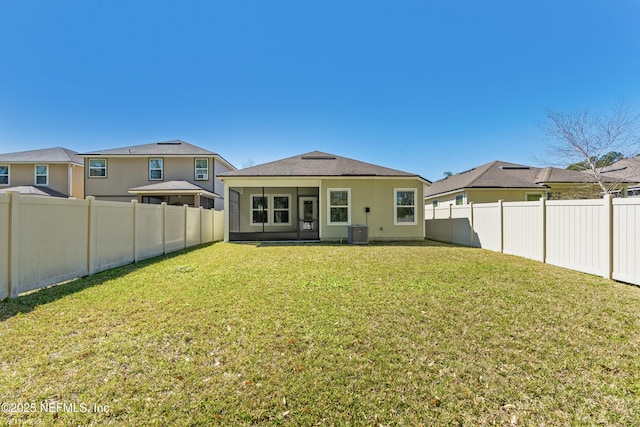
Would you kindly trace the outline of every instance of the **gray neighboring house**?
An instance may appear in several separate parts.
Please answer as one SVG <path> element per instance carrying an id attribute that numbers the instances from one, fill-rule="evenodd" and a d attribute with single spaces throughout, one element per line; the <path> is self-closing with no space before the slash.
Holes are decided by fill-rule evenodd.
<path id="1" fill-rule="evenodd" d="M 136 198 L 140 203 L 157 204 L 164 202 L 170 205 L 187 205 L 195 207 L 214 208 L 221 211 L 224 206 L 223 196 L 224 188 L 223 184 L 218 178 L 219 174 L 237 169 L 216 153 L 180 140 L 167 141 L 88 152 L 79 155 L 85 158 L 87 167 L 84 179 L 86 196 L 93 196 L 98 200 L 120 201 L 127 202 Z"/>
<path id="2" fill-rule="evenodd" d="M 0 195 L 9 191 L 15 191 L 21 194 L 30 195 L 60 197 L 74 197 L 80 199 L 84 198 L 84 159 L 78 156 L 78 152 L 62 147 L 49 148 L 0 154 Z"/>
<path id="3" fill-rule="evenodd" d="M 630 182 L 627 192 L 629 197 L 640 197 L 640 156 L 632 158 L 625 158 L 609 166 L 599 169 L 599 171 L 602 175 L 615 180 Z"/>
<path id="4" fill-rule="evenodd" d="M 600 193 L 600 188 L 591 176 L 582 172 L 550 167 L 540 168 L 497 160 L 454 175 L 433 183 L 425 192 L 425 204 L 444 205 L 452 204 L 459 205 L 471 203 L 491 203 L 499 200 L 508 201 L 534 201 L 544 197 L 548 199 L 569 198 L 584 198 L 597 197 Z M 609 182 L 615 182 L 614 178 L 605 180 Z M 626 190 L 626 184 L 622 184 L 622 188 Z"/>

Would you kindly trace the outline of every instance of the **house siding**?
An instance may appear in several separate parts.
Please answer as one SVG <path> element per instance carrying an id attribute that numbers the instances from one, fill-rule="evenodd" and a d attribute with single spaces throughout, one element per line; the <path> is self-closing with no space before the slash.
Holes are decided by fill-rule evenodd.
<path id="1" fill-rule="evenodd" d="M 43 162 L 36 164 L 41 165 L 48 165 L 48 187 L 70 197 L 68 182 L 68 164 L 51 164 Z M 10 165 L 10 187 L 21 186 L 30 186 L 35 185 L 35 169 L 36 163 L 15 164 L 9 163 L 2 163 Z"/>
<path id="2" fill-rule="evenodd" d="M 423 183 L 415 179 L 381 179 L 323 179 L 320 194 L 322 200 L 320 206 L 321 228 L 321 240 L 333 240 L 348 239 L 348 225 L 328 225 L 327 190 L 331 188 L 349 188 L 351 192 L 351 224 L 369 225 L 369 240 L 418 240 L 424 237 L 424 226 Z M 417 189 L 416 198 L 416 225 L 394 225 L 395 199 L 395 188 L 413 188 Z M 364 212 L 366 207 L 370 209 L 369 213 Z"/>
<path id="3" fill-rule="evenodd" d="M 86 157 L 85 190 L 85 196 L 94 196 L 98 200 L 121 201 L 127 202 L 137 197 L 129 193 L 129 189 L 161 182 L 176 180 L 186 181 L 199 186 L 208 191 L 223 195 L 223 186 L 215 176 L 223 171 L 229 170 L 215 158 L 208 156 L 176 157 L 167 156 L 121 157 L 97 156 Z M 94 159 L 104 159 L 107 158 L 107 178 L 101 178 L 89 177 L 89 160 Z M 149 158 L 163 158 L 163 179 L 159 181 L 149 179 Z M 195 180 L 195 158 L 209 158 L 209 169 L 208 180 Z M 223 200 L 217 200 L 214 205 L 217 210 L 223 210 Z"/>

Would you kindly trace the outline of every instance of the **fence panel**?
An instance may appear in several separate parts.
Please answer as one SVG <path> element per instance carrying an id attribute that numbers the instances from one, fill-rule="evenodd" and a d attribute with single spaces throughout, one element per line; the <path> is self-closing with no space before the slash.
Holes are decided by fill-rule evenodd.
<path id="1" fill-rule="evenodd" d="M 540 261 L 544 261 L 544 242 L 543 205 L 539 202 L 505 202 L 503 205 L 503 252 L 509 254 L 523 257 Z"/>
<path id="2" fill-rule="evenodd" d="M 99 272 L 134 262 L 134 205 L 129 203 L 101 201 L 93 201 L 95 213 L 94 219 L 95 223 L 91 230 L 95 237 L 92 242 L 95 246 L 92 273 Z"/>
<path id="3" fill-rule="evenodd" d="M 201 227 L 202 243 L 209 243 L 213 241 L 213 211 L 208 209 L 202 210 Z"/>
<path id="4" fill-rule="evenodd" d="M 220 241 L 224 239 L 224 211 L 213 211 L 214 219 L 214 228 L 213 233 L 214 231 L 213 240 L 216 241 Z"/>
<path id="5" fill-rule="evenodd" d="M 486 204 L 474 204 L 473 219 L 474 236 L 475 240 L 473 246 L 500 252 L 502 249 L 502 227 L 500 209 L 500 203 L 488 203 Z"/>
<path id="6" fill-rule="evenodd" d="M 597 275 L 608 277 L 609 247 L 608 237 L 607 206 L 602 200 L 574 200 L 570 201 L 548 201 L 546 209 L 546 237 L 547 241 L 546 250 L 546 262 L 558 266 Z"/>
<path id="7" fill-rule="evenodd" d="M 135 217 L 135 229 L 136 237 L 135 250 L 136 254 L 135 259 L 140 260 L 147 259 L 156 256 L 161 255 L 165 252 L 163 234 L 163 205 L 155 205 L 135 203 L 136 212 Z"/>
<path id="8" fill-rule="evenodd" d="M 613 199 L 613 278 L 617 280 L 640 285 L 640 199 Z"/>
<path id="9" fill-rule="evenodd" d="M 452 243 L 466 246 L 473 246 L 473 242 L 471 218 L 471 205 L 464 205 L 460 206 L 451 206 L 451 223 L 450 225 L 451 229 L 450 240 Z"/>
<path id="10" fill-rule="evenodd" d="M 0 300 L 9 297 L 9 217 L 10 208 L 9 199 L 9 195 L 0 195 Z"/>
<path id="11" fill-rule="evenodd" d="M 185 248 L 185 211 L 184 207 L 176 206 L 166 206 L 166 224 L 165 226 L 166 252 L 171 252 Z"/>
<path id="12" fill-rule="evenodd" d="M 200 244 L 201 236 L 201 228 L 200 224 L 201 214 L 199 208 L 187 208 L 186 219 L 186 246 L 189 247 Z"/>
<path id="13" fill-rule="evenodd" d="M 17 207 L 20 226 L 17 231 L 19 244 L 11 250 L 18 261 L 12 264 L 17 267 L 18 283 L 12 283 L 12 296 L 63 281 L 87 275 L 88 259 L 87 243 L 88 235 L 88 201 L 39 197 L 18 197 L 19 201 Z"/>

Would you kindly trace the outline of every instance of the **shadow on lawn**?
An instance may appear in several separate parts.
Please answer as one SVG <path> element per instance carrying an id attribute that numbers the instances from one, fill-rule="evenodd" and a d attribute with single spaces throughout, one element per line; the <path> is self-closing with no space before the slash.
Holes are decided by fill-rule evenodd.
<path id="1" fill-rule="evenodd" d="M 345 247 L 352 246 L 357 247 L 378 246 L 382 246 L 429 247 L 456 247 L 457 245 L 430 240 L 408 241 L 373 241 L 368 244 L 363 245 L 359 244 L 349 244 L 346 239 L 342 242 L 325 242 L 315 241 L 311 242 L 305 241 L 264 241 L 242 242 L 233 242 L 240 244 L 249 244 L 258 247 L 294 246 L 330 246 Z"/>
<path id="2" fill-rule="evenodd" d="M 0 301 L 0 322 L 19 314 L 24 314 L 33 310 L 38 306 L 52 302 L 67 296 L 103 283 L 107 281 L 122 277 L 141 268 L 197 250 L 213 245 L 214 243 L 207 243 L 141 261 L 137 263 L 130 264 L 101 272 L 91 276 L 87 276 L 47 287 L 25 294 L 14 299 L 7 299 Z"/>

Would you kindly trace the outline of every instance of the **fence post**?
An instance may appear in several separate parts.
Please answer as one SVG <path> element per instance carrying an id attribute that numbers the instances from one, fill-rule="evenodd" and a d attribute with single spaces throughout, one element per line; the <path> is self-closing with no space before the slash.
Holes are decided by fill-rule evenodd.
<path id="1" fill-rule="evenodd" d="M 199 217 L 200 225 L 200 242 L 198 243 L 202 244 L 204 242 L 203 235 L 203 222 L 204 222 L 203 218 L 204 214 L 204 210 L 202 206 L 200 206 L 199 209 L 200 213 Z"/>
<path id="2" fill-rule="evenodd" d="M 453 208 L 453 204 L 449 204 L 448 226 L 448 237 L 447 242 L 450 243 L 452 242 L 452 236 L 453 232 L 452 230 L 453 226 L 452 213 Z"/>
<path id="3" fill-rule="evenodd" d="M 605 265 L 606 269 L 603 276 L 608 279 L 612 279 L 613 267 L 613 200 L 611 194 L 607 194 L 603 196 L 604 220 L 604 224 L 602 225 L 606 234 L 605 241 L 606 250 L 605 257 Z"/>
<path id="4" fill-rule="evenodd" d="M 499 229 L 500 235 L 500 253 L 504 253 L 504 216 L 503 205 L 503 201 L 501 198 L 499 201 L 498 199 L 499 213 L 499 221 L 500 225 Z"/>
<path id="5" fill-rule="evenodd" d="M 162 218 L 162 231 L 163 253 L 164 256 L 167 253 L 166 248 L 166 242 L 167 214 L 167 203 L 165 202 L 161 202 Z"/>
<path id="6" fill-rule="evenodd" d="M 87 275 L 93 275 L 96 270 L 97 248 L 97 224 L 95 204 L 95 196 L 87 196 L 86 199 L 88 203 L 88 228 L 87 251 Z"/>
<path id="7" fill-rule="evenodd" d="M 540 261 L 546 264 L 546 246 L 547 242 L 546 231 L 546 198 L 541 196 L 540 200 L 540 204 L 541 214 L 540 212 L 541 220 L 541 234 L 542 232 L 541 241 L 541 257 Z"/>
<path id="8" fill-rule="evenodd" d="M 474 214 L 473 210 L 474 206 L 474 202 L 470 202 L 469 205 L 469 211 L 470 231 L 470 247 L 475 247 L 475 241 L 474 222 Z"/>
<path id="9" fill-rule="evenodd" d="M 137 224 L 137 219 L 138 201 L 132 198 L 131 202 L 132 206 L 133 224 L 133 231 L 132 229 L 133 235 L 133 257 L 134 263 L 138 263 L 138 258 L 137 243 L 138 239 L 137 234 L 138 229 Z"/>
<path id="10" fill-rule="evenodd" d="M 8 191 L 9 199 L 9 249 L 8 247 L 9 262 L 8 293 L 10 298 L 17 298 L 19 293 L 20 286 L 19 255 L 20 246 L 19 248 L 20 214 L 20 193 L 13 191 Z"/>
<path id="11" fill-rule="evenodd" d="M 187 204 L 183 204 L 184 212 L 184 249 L 188 248 L 187 247 L 188 227 L 188 206 Z"/>

